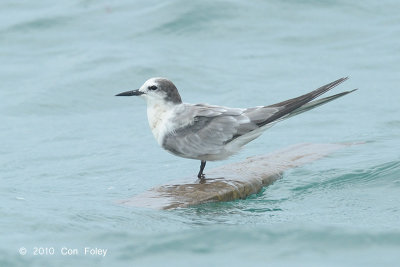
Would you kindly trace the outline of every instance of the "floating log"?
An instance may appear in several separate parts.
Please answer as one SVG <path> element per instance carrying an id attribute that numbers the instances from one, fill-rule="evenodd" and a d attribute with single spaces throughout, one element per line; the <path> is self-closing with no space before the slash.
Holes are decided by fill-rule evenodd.
<path id="1" fill-rule="evenodd" d="M 308 144 L 299 144 L 265 155 L 250 157 L 240 162 L 225 165 L 212 169 L 206 170 L 206 183 L 199 183 L 198 177 L 188 177 L 173 183 L 153 188 L 143 193 L 126 200 L 119 202 L 125 205 L 158 209 L 166 209 L 181 208 L 210 202 L 229 201 L 240 199 L 244 199 L 250 195 L 258 193 L 262 188 L 271 184 L 282 176 L 283 171 L 309 163 L 328 155 L 339 149 L 349 145 L 349 144 Z"/>

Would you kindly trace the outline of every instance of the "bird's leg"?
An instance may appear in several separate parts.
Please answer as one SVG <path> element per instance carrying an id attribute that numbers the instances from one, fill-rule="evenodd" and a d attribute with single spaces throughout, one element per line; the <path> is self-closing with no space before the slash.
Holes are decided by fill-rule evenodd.
<path id="1" fill-rule="evenodd" d="M 204 176 L 203 171 L 206 165 L 206 161 L 201 160 L 200 170 L 197 177 L 201 180 L 199 181 L 203 181 L 204 183 L 205 179 L 205 174 Z"/>

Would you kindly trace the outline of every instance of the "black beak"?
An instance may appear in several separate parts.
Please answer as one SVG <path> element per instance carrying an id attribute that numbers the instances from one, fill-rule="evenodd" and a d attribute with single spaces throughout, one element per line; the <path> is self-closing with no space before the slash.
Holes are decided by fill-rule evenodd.
<path id="1" fill-rule="evenodd" d="M 144 94 L 143 92 L 139 91 L 139 89 L 135 90 L 133 90 L 120 93 L 114 96 L 138 96 Z"/>

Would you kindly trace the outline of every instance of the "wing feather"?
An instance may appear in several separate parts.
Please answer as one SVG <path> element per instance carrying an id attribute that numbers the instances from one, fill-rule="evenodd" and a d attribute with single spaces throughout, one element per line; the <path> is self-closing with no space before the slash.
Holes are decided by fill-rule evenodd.
<path id="1" fill-rule="evenodd" d="M 244 114 L 245 109 L 222 107 L 203 104 L 197 105 L 189 105 L 179 114 L 177 114 L 176 120 L 180 120 L 184 121 L 184 117 L 192 116 L 193 120 L 188 124 L 181 127 L 166 135 L 165 136 L 162 144 L 165 149 L 175 154 L 183 157 L 199 159 L 209 155 L 217 155 L 223 153 L 225 144 L 231 140 L 236 136 L 245 134 L 258 128 L 257 124 L 251 121 L 249 117 Z"/>

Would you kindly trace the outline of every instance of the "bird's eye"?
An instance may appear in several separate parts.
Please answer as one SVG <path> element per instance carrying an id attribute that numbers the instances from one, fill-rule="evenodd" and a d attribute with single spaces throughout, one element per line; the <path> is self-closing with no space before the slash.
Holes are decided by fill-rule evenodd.
<path id="1" fill-rule="evenodd" d="M 149 86 L 148 89 L 151 90 L 156 90 L 157 88 L 157 86 L 155 85 L 151 85 L 153 86 Z"/>

